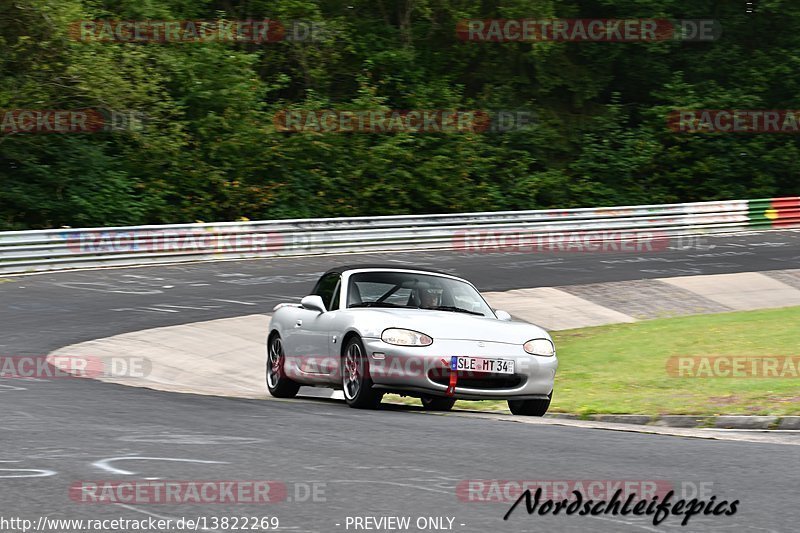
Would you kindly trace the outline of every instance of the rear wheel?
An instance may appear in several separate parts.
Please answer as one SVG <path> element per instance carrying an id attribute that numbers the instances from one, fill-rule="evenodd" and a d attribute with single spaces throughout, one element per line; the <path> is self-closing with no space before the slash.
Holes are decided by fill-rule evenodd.
<path id="1" fill-rule="evenodd" d="M 508 404 L 511 414 L 523 416 L 544 416 L 548 409 L 551 402 L 552 394 L 552 390 L 547 399 L 525 400 L 508 400 Z"/>
<path id="2" fill-rule="evenodd" d="M 380 404 L 383 394 L 372 387 L 373 383 L 369 376 L 369 365 L 364 347 L 359 337 L 354 337 L 346 344 L 342 361 L 342 378 L 343 392 L 347 403 L 351 408 L 374 409 Z"/>
<path id="3" fill-rule="evenodd" d="M 456 400 L 453 398 L 430 396 L 422 396 L 420 399 L 424 409 L 434 411 L 448 411 L 452 409 Z"/>
<path id="4" fill-rule="evenodd" d="M 277 334 L 270 338 L 268 345 L 268 356 L 266 366 L 266 379 L 268 390 L 273 397 L 282 398 L 292 398 L 298 393 L 300 385 L 290 379 L 286 376 L 284 368 L 285 358 L 281 340 Z"/>

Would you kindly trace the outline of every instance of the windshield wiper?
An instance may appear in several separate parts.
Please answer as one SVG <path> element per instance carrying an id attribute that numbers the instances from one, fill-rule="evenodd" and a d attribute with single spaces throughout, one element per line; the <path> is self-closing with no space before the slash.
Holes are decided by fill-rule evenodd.
<path id="1" fill-rule="evenodd" d="M 426 307 L 422 309 L 428 309 L 437 310 L 458 312 L 470 314 L 480 316 L 485 316 L 483 313 L 470 310 L 453 306 L 438 306 L 434 307 Z"/>
<path id="2" fill-rule="evenodd" d="M 399 308 L 417 308 L 416 306 L 412 306 L 395 304 L 387 302 L 381 302 L 375 301 L 373 302 L 364 302 L 350 305 L 349 308 L 366 307 L 376 307 Z"/>

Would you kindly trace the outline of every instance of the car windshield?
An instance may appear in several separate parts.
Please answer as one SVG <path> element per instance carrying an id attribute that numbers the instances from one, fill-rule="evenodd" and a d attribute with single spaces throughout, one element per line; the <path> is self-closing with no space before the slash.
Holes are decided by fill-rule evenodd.
<path id="1" fill-rule="evenodd" d="M 375 271 L 352 274 L 349 279 L 347 301 L 347 308 L 370 307 L 389 307 L 414 308 L 457 312 L 481 316 L 494 317 L 493 312 L 478 292 L 470 284 L 457 280 L 440 276 L 406 272 Z"/>

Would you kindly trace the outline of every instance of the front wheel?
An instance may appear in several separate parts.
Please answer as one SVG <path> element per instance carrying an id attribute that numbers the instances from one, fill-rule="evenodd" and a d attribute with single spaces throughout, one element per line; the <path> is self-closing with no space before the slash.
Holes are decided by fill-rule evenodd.
<path id="1" fill-rule="evenodd" d="M 547 411 L 551 402 L 552 396 L 552 391 L 547 399 L 525 400 L 508 400 L 508 405 L 510 410 L 513 415 L 528 416 L 535 416 L 542 417 Z"/>
<path id="2" fill-rule="evenodd" d="M 285 358 L 281 340 L 277 334 L 269 339 L 268 348 L 268 356 L 266 366 L 266 379 L 268 390 L 273 397 L 280 398 L 292 398 L 299 392 L 300 385 L 290 379 L 286 376 L 284 368 Z"/>
<path id="3" fill-rule="evenodd" d="M 452 409 L 456 401 L 454 398 L 450 398 L 430 396 L 422 396 L 420 399 L 424 409 L 434 411 L 448 411 Z"/>
<path id="4" fill-rule="evenodd" d="M 372 387 L 373 383 L 369 376 L 369 365 L 366 352 L 361 341 L 358 337 L 354 337 L 346 345 L 342 359 L 342 383 L 345 399 L 349 407 L 365 409 L 374 409 L 380 404 L 383 394 Z"/>

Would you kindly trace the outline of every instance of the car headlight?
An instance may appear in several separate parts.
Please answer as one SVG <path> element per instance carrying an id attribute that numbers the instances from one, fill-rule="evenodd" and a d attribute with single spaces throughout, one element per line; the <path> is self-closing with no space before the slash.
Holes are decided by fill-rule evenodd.
<path id="1" fill-rule="evenodd" d="M 416 331 L 397 328 L 388 328 L 382 332 L 381 338 L 383 341 L 389 344 L 404 346 L 428 346 L 432 344 L 433 340 L 430 336 Z"/>
<path id="2" fill-rule="evenodd" d="M 551 356 L 555 355 L 555 349 L 553 343 L 547 339 L 534 339 L 526 342 L 523 347 L 526 352 L 533 355 L 544 356 Z"/>

